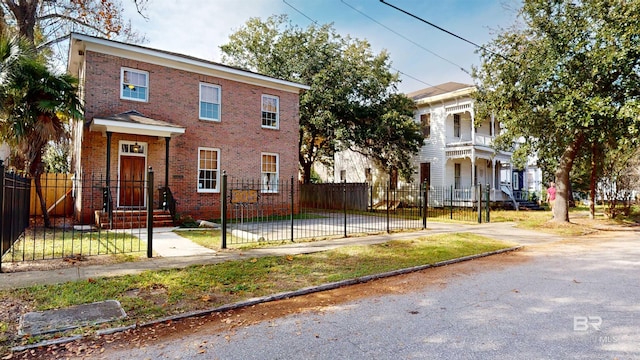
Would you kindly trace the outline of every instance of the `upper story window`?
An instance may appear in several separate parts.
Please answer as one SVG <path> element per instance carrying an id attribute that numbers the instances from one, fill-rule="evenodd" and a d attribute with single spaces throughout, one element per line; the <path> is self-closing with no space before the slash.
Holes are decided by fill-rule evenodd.
<path id="1" fill-rule="evenodd" d="M 431 138 L 430 137 L 430 113 L 426 113 L 428 114 L 421 114 L 420 117 L 420 122 L 422 133 L 425 139 Z"/>
<path id="2" fill-rule="evenodd" d="M 278 192 L 278 183 L 279 173 L 278 158 L 278 154 L 266 153 L 262 153 L 261 158 L 261 166 L 262 188 L 262 193 L 273 193 Z"/>
<path id="3" fill-rule="evenodd" d="M 219 159 L 220 153 L 218 149 L 205 148 L 201 147 L 198 150 L 198 192 L 219 192 L 219 177 L 220 173 L 219 168 Z"/>
<path id="4" fill-rule="evenodd" d="M 148 102 L 148 72 L 134 69 L 122 68 L 121 71 L 121 98 L 130 100 Z"/>
<path id="5" fill-rule="evenodd" d="M 454 137 L 460 138 L 460 115 L 458 114 L 454 114 Z"/>
<path id="6" fill-rule="evenodd" d="M 219 86 L 201 83 L 200 85 L 199 118 L 205 120 L 220 121 L 220 99 L 221 89 Z"/>
<path id="7" fill-rule="evenodd" d="M 277 129 L 279 125 L 279 99 L 277 96 L 267 95 L 262 95 L 262 110 L 261 114 L 262 118 L 262 127 L 267 128 Z"/>

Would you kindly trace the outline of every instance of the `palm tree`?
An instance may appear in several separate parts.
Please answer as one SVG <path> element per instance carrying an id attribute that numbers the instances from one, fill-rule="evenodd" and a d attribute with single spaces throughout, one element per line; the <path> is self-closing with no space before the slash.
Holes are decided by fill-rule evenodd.
<path id="1" fill-rule="evenodd" d="M 46 145 L 50 142 L 56 142 L 68 138 L 69 134 L 65 126 L 69 119 L 81 119 L 82 109 L 77 93 L 77 80 L 69 75 L 56 75 L 49 70 L 41 59 L 20 50 L 20 42 L 0 38 L 0 63 L 4 72 L 6 59 L 6 76 L 0 79 L 0 137 L 15 148 L 23 161 L 13 165 L 23 165 L 26 173 L 34 178 L 34 183 L 44 217 L 45 226 L 50 227 L 50 222 L 42 193 L 40 178 L 45 169 L 42 158 Z M 3 51 L 2 43 L 9 41 L 9 50 Z"/>

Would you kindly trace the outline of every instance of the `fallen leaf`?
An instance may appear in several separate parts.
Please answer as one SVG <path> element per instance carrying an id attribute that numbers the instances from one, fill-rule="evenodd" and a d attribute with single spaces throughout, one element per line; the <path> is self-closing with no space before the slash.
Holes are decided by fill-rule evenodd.
<path id="1" fill-rule="evenodd" d="M 252 258 L 250 261 L 250 262 L 255 263 L 257 262 L 257 259 L 256 258 Z"/>
<path id="2" fill-rule="evenodd" d="M 287 255 L 286 258 L 288 261 L 293 261 L 293 259 L 294 259 L 292 255 Z"/>

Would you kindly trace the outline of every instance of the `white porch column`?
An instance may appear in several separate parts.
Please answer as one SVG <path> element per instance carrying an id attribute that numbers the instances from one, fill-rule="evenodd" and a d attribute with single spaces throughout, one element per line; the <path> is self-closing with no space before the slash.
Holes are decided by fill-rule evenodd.
<path id="1" fill-rule="evenodd" d="M 475 149 L 476 148 L 472 147 L 471 152 L 471 186 L 473 187 L 477 181 L 475 180 L 476 176 L 475 166 L 476 162 Z"/>
<path id="2" fill-rule="evenodd" d="M 474 117 L 473 104 L 471 106 L 470 117 L 471 115 L 471 137 L 472 145 L 474 145 L 476 144 L 475 137 L 476 133 Z"/>
<path id="3" fill-rule="evenodd" d="M 491 180 L 492 182 L 491 187 L 493 195 L 493 200 L 497 199 L 496 198 L 495 194 L 496 184 L 496 161 L 494 157 L 492 160 L 492 176 Z"/>

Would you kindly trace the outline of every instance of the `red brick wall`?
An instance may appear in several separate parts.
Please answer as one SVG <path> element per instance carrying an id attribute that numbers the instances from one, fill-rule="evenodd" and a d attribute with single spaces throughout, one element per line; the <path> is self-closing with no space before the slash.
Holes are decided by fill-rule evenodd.
<path id="1" fill-rule="evenodd" d="M 298 168 L 298 94 L 238 82 L 189 72 L 138 61 L 87 51 L 85 55 L 86 66 L 84 87 L 85 95 L 85 118 L 88 124 L 94 117 L 106 117 L 134 109 L 148 117 L 186 127 L 184 134 L 173 137 L 170 141 L 169 184 L 178 202 L 178 213 L 190 215 L 197 219 L 209 219 L 219 217 L 220 207 L 220 193 L 197 193 L 197 148 L 201 146 L 220 149 L 220 170 L 226 171 L 229 176 L 260 180 L 261 152 L 279 153 L 279 176 L 287 182 L 292 176 L 297 180 Z M 148 142 L 147 166 L 154 168 L 155 188 L 165 185 L 165 139 L 114 133 L 112 137 L 111 154 L 111 178 L 115 179 L 118 172 L 118 140 Z M 88 126 L 84 130 L 82 169 L 84 178 L 105 176 L 106 162 L 106 138 L 102 133 L 89 131 Z M 148 103 L 120 99 L 120 76 L 122 66 L 149 72 Z M 199 82 L 214 84 L 221 86 L 221 122 L 199 120 Z M 261 97 L 264 93 L 280 97 L 279 130 L 261 128 Z"/>

